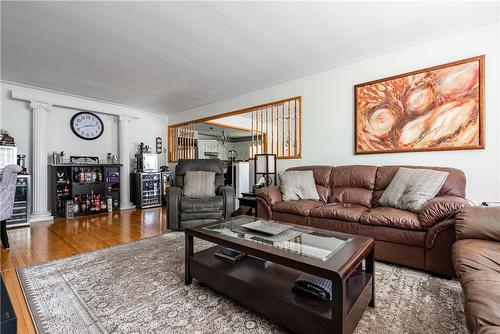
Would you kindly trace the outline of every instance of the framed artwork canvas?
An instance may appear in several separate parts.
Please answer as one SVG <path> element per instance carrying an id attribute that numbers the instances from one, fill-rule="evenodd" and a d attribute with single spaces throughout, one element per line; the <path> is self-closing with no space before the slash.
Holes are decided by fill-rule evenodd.
<path id="1" fill-rule="evenodd" d="M 473 149 L 481 149 L 485 148 L 484 105 L 484 55 L 395 76 L 356 85 L 354 89 L 355 101 L 355 153 L 360 154 Z"/>

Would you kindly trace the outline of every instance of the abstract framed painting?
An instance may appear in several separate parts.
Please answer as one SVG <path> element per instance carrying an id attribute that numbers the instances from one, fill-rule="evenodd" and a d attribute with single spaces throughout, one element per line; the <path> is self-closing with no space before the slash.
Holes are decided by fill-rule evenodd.
<path id="1" fill-rule="evenodd" d="M 452 150 L 485 149 L 484 102 L 484 74 L 485 59 L 483 55 L 395 76 L 356 85 L 354 89 L 355 101 L 355 154 L 361 154 Z"/>

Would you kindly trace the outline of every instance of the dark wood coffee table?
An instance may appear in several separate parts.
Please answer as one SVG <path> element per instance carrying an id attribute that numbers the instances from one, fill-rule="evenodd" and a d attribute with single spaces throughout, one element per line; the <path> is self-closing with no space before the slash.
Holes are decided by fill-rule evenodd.
<path id="1" fill-rule="evenodd" d="M 367 306 L 375 307 L 374 282 L 374 239 L 291 224 L 293 233 L 302 231 L 306 234 L 293 238 L 294 245 L 304 246 L 303 251 L 309 255 L 300 255 L 297 250 L 283 249 L 284 244 L 274 245 L 252 239 L 248 239 L 252 233 L 243 233 L 242 223 L 258 219 L 250 216 L 239 216 L 220 221 L 186 229 L 185 234 L 185 285 L 191 284 L 193 278 L 233 299 L 260 314 L 296 332 L 303 333 L 353 333 Z M 295 294 L 292 290 L 296 278 L 304 272 L 332 280 L 333 300 L 329 302 Z M 305 247 L 313 240 L 320 240 L 319 244 L 329 249 L 328 243 L 331 237 L 347 240 L 343 246 L 332 252 L 327 259 L 313 256 Z M 235 264 L 224 262 L 214 257 L 214 251 L 224 247 L 234 248 L 250 255 Z M 217 246 L 194 253 L 193 242 L 194 237 L 206 240 L 216 244 Z M 356 268 L 363 263 L 364 268 L 361 273 L 355 273 Z"/>

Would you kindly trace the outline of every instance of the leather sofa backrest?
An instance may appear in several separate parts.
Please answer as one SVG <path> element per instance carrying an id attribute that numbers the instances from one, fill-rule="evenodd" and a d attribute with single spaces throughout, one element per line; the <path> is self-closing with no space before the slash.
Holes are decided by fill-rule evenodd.
<path id="1" fill-rule="evenodd" d="M 306 166 L 293 167 L 286 170 L 312 170 L 318 189 L 323 189 L 329 187 L 331 191 L 328 197 L 328 203 L 338 202 L 355 204 L 369 207 L 378 205 L 378 201 L 400 167 L 413 168 L 423 168 L 449 172 L 448 177 L 437 196 L 457 196 L 465 199 L 466 179 L 464 173 L 459 169 L 443 167 L 413 166 L 401 166 L 397 165 L 389 166 L 350 165 L 334 167 L 332 166 L 318 166 L 312 165 Z"/>
<path id="2" fill-rule="evenodd" d="M 461 170 L 453 168 L 421 166 L 403 166 L 395 165 L 393 166 L 384 166 L 378 167 L 376 175 L 374 196 L 373 197 L 373 206 L 377 206 L 380 198 L 385 190 L 392 180 L 400 167 L 429 169 L 448 172 L 449 174 L 441 189 L 436 196 L 457 196 L 463 198 L 465 198 L 466 179 L 464 174 Z"/>
<path id="3" fill-rule="evenodd" d="M 333 168 L 330 179 L 331 191 L 331 195 L 329 198 L 329 203 L 339 202 L 342 203 L 347 203 L 369 207 L 371 206 L 377 169 L 377 166 L 359 165 L 349 165 L 345 166 L 340 166 Z"/>
<path id="4" fill-rule="evenodd" d="M 224 173 L 222 164 L 221 160 L 217 159 L 180 159 L 176 166 L 176 175 L 175 180 L 176 186 L 183 188 L 184 184 L 184 176 L 186 171 L 204 171 L 215 172 L 215 185 L 216 189 L 220 186 L 224 185 Z"/>

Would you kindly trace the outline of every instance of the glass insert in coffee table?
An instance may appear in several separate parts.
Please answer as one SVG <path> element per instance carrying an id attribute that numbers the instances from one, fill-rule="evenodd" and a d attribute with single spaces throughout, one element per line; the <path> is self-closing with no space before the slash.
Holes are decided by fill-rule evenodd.
<path id="1" fill-rule="evenodd" d="M 335 236 L 327 231 L 321 232 L 303 227 L 293 226 L 270 220 L 245 216 L 241 216 L 204 227 L 204 229 L 214 232 L 220 233 L 224 235 L 247 240 L 296 254 L 321 260 L 326 261 L 348 243 L 353 239 Z"/>

